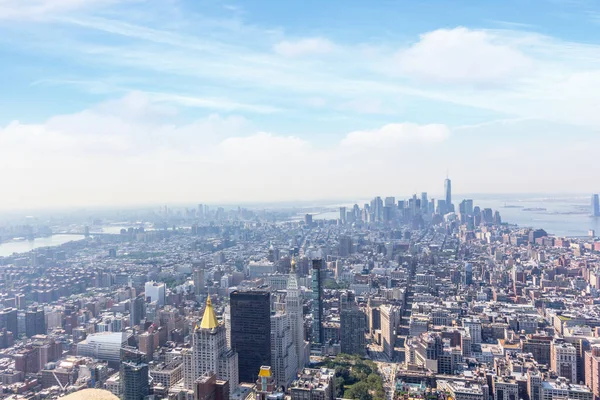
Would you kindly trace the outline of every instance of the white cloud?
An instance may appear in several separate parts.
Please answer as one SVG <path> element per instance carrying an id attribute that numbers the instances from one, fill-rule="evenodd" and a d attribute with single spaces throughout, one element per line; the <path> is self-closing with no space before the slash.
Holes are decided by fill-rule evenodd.
<path id="1" fill-rule="evenodd" d="M 282 41 L 276 44 L 274 47 L 275 52 L 286 57 L 296 57 L 308 55 L 319 55 L 328 54 L 334 51 L 336 47 L 334 43 L 324 38 L 320 38 L 306 38 L 295 41 Z"/>
<path id="2" fill-rule="evenodd" d="M 343 146 L 358 146 L 387 148 L 395 145 L 408 143 L 423 142 L 432 143 L 444 141 L 450 137 L 450 130 L 447 126 L 440 124 L 419 125 L 410 123 L 399 123 L 397 124 L 388 124 L 378 129 L 367 131 L 357 131 L 349 133 L 342 141 Z"/>
<path id="3" fill-rule="evenodd" d="M 421 35 L 420 41 L 397 55 L 396 65 L 400 73 L 410 75 L 425 81 L 430 80 L 443 83 L 499 84 L 528 72 L 528 68 L 533 64 L 531 60 L 521 52 L 502 43 L 502 39 L 497 37 L 486 31 L 478 31 L 461 27 L 450 30 L 442 29 Z"/>
<path id="4" fill-rule="evenodd" d="M 102 6 L 114 3 L 123 2 L 123 0 L 0 0 L 0 19 L 27 18 L 38 18 L 51 16 L 52 14 L 84 8 L 88 8 L 94 6 Z"/>

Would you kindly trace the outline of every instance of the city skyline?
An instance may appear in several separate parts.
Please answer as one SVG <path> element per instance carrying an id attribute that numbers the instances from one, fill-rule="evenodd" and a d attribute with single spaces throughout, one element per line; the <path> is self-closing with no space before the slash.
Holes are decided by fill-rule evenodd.
<path id="1" fill-rule="evenodd" d="M 136 1 L 96 1 L 4 0 L 0 6 L 0 53 L 8 63 L 0 82 L 8 95 L 0 97 L 0 166 L 7 195 L 0 197 L 0 208 L 72 205 L 80 206 L 203 201 L 214 203 L 361 198 L 388 191 L 392 184 L 401 193 L 412 193 L 416 187 L 435 194 L 446 169 L 456 179 L 455 192 L 509 193 L 598 192 L 590 163 L 600 142 L 596 131 L 600 125 L 594 105 L 599 103 L 597 5 L 590 1 L 516 2 L 473 7 L 463 0 L 450 5 L 440 1 L 365 4 L 356 0 L 320 8 L 317 18 L 301 18 L 316 4 L 290 5 L 256 1 L 237 3 L 175 1 L 160 4 Z M 558 159 L 564 166 L 543 174 Z"/>

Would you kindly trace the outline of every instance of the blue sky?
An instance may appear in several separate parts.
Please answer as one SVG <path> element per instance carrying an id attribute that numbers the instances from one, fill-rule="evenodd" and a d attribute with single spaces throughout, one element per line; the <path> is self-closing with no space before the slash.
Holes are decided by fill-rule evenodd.
<path id="1" fill-rule="evenodd" d="M 600 6 L 594 1 L 575 0 L 429 1 L 319 1 L 55 0 L 0 0 L 0 94 L 0 167 L 10 194 L 0 199 L 0 207 L 168 202 L 215 202 L 363 198 L 378 195 L 404 195 L 418 191 L 441 192 L 446 169 L 450 169 L 456 192 L 600 192 L 597 176 L 600 118 Z"/>

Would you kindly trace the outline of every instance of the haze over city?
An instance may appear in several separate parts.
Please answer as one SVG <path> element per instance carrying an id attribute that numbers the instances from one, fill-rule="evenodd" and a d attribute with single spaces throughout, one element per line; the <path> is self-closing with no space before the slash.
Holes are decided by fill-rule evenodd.
<path id="1" fill-rule="evenodd" d="M 599 146 L 600 40 L 597 4 L 591 1 L 416 2 L 402 1 L 287 2 L 153 1 L 4 0 L 0 2 L 0 54 L 4 71 L 0 78 L 0 169 L 6 193 L 0 197 L 0 208 L 76 205 L 106 205 L 202 201 L 220 203 L 370 198 L 375 193 L 437 192 L 447 170 L 456 179 L 456 193 L 590 193 L 598 190 L 597 171 L 592 164 Z"/>

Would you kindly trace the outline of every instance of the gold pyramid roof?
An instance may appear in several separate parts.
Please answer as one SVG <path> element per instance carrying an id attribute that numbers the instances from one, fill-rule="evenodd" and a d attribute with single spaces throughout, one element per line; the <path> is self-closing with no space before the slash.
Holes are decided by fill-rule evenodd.
<path id="1" fill-rule="evenodd" d="M 206 305 L 203 317 L 200 324 L 200 329 L 212 329 L 216 328 L 219 324 L 213 307 L 210 296 L 207 297 Z"/>

